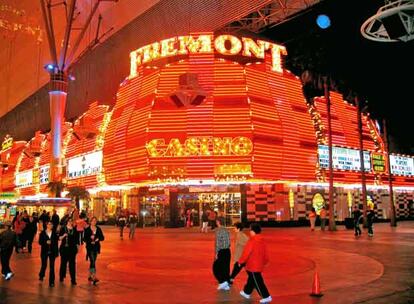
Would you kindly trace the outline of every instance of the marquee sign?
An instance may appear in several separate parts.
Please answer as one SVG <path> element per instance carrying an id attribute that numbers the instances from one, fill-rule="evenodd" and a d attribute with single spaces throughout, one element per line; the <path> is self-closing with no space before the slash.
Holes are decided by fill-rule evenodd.
<path id="1" fill-rule="evenodd" d="M 13 146 L 13 139 L 10 135 L 6 135 L 6 137 L 5 137 L 3 142 L 2 143 L 1 148 L 1 152 L 3 152 L 9 149 Z"/>
<path id="2" fill-rule="evenodd" d="M 396 175 L 409 176 L 414 176 L 414 159 L 413 157 L 409 157 L 394 155 L 390 155 L 390 161 L 391 173 Z"/>
<path id="3" fill-rule="evenodd" d="M 177 157 L 200 156 L 246 156 L 250 155 L 253 149 L 253 143 L 249 138 L 241 136 L 233 138 L 227 137 L 223 138 L 215 137 L 188 137 L 183 143 L 177 138 L 172 138 L 167 145 L 164 139 L 152 139 L 146 146 L 149 157 Z"/>
<path id="4" fill-rule="evenodd" d="M 130 53 L 130 79 L 136 77 L 138 67 L 149 62 L 164 58 L 181 55 L 194 54 L 208 54 L 216 52 L 222 55 L 229 56 L 240 55 L 246 57 L 253 57 L 259 59 L 264 59 L 266 50 L 270 52 L 272 60 L 272 70 L 278 72 L 283 72 L 281 57 L 288 54 L 284 46 L 261 40 L 256 41 L 251 38 L 244 37 L 240 38 L 232 35 L 220 35 L 216 37 L 210 34 L 179 36 L 162 40 L 142 47 Z"/>
<path id="5" fill-rule="evenodd" d="M 377 153 L 373 153 L 371 154 L 372 168 L 375 173 L 385 173 L 386 167 L 385 155 Z"/>
<path id="6" fill-rule="evenodd" d="M 68 159 L 67 164 L 67 176 L 69 179 L 74 178 L 78 178 L 84 176 L 92 175 L 101 172 L 102 166 L 102 160 L 103 158 L 102 151 L 96 151 L 94 152 L 77 157 Z"/>
<path id="7" fill-rule="evenodd" d="M 15 183 L 16 187 L 25 187 L 29 186 L 33 184 L 33 170 L 30 170 L 26 171 L 16 174 L 15 179 Z"/>
<path id="8" fill-rule="evenodd" d="M 341 170 L 349 170 L 360 171 L 361 169 L 360 157 L 359 150 L 339 147 L 332 147 L 333 168 Z M 323 145 L 319 145 L 318 147 L 319 163 L 322 168 L 329 168 L 329 161 L 328 146 Z M 370 154 L 368 151 L 364 151 L 364 168 L 367 172 L 371 171 Z"/>

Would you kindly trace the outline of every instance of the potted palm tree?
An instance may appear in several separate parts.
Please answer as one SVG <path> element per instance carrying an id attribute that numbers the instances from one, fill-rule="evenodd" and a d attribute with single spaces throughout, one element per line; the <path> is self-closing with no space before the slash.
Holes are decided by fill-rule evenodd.
<path id="1" fill-rule="evenodd" d="M 50 182 L 48 183 L 47 188 L 48 188 L 50 197 L 61 198 L 61 194 L 64 189 L 66 185 L 62 182 L 61 181 L 58 181 L 54 182 Z"/>
<path id="2" fill-rule="evenodd" d="M 79 211 L 80 205 L 79 203 L 81 199 L 87 201 L 91 200 L 90 199 L 90 195 L 89 193 L 84 186 L 75 186 L 68 188 L 68 192 L 66 196 L 72 198 L 72 200 L 75 200 L 76 206 L 76 207 Z"/>

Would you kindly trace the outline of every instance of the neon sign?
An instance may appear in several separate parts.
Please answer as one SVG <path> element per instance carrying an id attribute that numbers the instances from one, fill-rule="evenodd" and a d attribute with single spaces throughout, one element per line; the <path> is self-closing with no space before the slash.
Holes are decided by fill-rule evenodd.
<path id="1" fill-rule="evenodd" d="M 149 157 L 176 157 L 199 156 L 228 156 L 232 155 L 239 156 L 249 156 L 253 149 L 253 143 L 249 138 L 245 137 L 226 138 L 212 137 L 188 137 L 183 144 L 178 138 L 172 138 L 167 145 L 164 139 L 152 139 L 146 146 Z"/>
<path id="2" fill-rule="evenodd" d="M 242 37 L 241 39 L 232 35 L 220 35 L 216 37 L 210 33 L 196 36 L 192 35 L 184 36 L 179 36 L 159 41 L 142 47 L 130 53 L 130 72 L 129 79 L 133 78 L 137 76 L 137 70 L 139 66 L 160 59 L 180 55 L 194 54 L 198 53 L 203 54 L 209 54 L 215 51 L 219 54 L 229 56 L 240 55 L 246 57 L 253 57 L 264 60 L 266 51 L 270 51 L 272 60 L 272 70 L 278 72 L 283 72 L 281 56 L 288 54 L 284 46 L 261 40 L 254 41 L 252 38 Z"/>
<path id="3" fill-rule="evenodd" d="M 6 135 L 6 137 L 5 137 L 1 147 L 2 147 L 1 152 L 3 152 L 7 150 L 13 146 L 13 139 L 10 135 Z"/>

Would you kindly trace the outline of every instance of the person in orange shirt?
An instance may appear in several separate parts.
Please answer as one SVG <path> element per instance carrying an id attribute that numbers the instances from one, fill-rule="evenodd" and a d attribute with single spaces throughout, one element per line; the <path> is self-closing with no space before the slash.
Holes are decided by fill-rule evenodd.
<path id="1" fill-rule="evenodd" d="M 326 218 L 327 214 L 325 207 L 323 206 L 321 210 L 320 209 L 320 213 L 321 229 L 323 231 L 325 231 Z"/>
<path id="2" fill-rule="evenodd" d="M 314 207 L 312 207 L 311 212 L 309 214 L 309 218 L 311 231 L 314 231 L 315 227 L 316 215 L 317 217 L 316 211 Z"/>
<path id="3" fill-rule="evenodd" d="M 261 235 L 261 227 L 257 222 L 250 225 L 250 238 L 245 247 L 242 255 L 238 261 L 239 265 L 246 264 L 245 266 L 248 276 L 248 280 L 240 294 L 243 298 L 250 299 L 253 289 L 256 289 L 261 297 L 260 303 L 268 303 L 272 301 L 272 299 L 264 282 L 262 275 L 263 270 L 265 266 L 269 261 L 266 243 L 265 242 Z"/>

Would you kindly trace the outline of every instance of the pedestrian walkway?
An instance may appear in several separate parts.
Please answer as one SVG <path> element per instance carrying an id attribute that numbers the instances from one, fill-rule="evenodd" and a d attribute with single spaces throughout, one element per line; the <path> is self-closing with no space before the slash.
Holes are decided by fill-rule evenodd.
<path id="1" fill-rule="evenodd" d="M 57 282 L 55 288 L 49 288 L 47 284 L 38 282 L 38 274 L 40 265 L 39 248 L 35 246 L 32 255 L 25 253 L 12 256 L 12 266 L 15 276 L 11 281 L 0 281 L 0 303 L 181 303 L 244 303 L 239 294 L 247 275 L 243 272 L 237 277 L 234 285 L 230 291 L 217 291 L 211 268 L 214 255 L 214 233 L 202 234 L 196 229 L 176 229 L 152 228 L 138 229 L 134 240 L 120 240 L 118 231 L 112 227 L 103 227 L 106 239 L 102 244 L 102 253 L 98 258 L 97 275 L 101 281 L 96 288 L 87 282 L 87 264 L 84 248 L 78 255 L 78 286 L 72 287 L 69 280 L 62 284 Z M 265 228 L 262 235 L 268 240 L 271 262 L 263 274 L 275 303 L 336 303 L 391 303 L 396 304 L 409 303 L 414 297 L 412 289 L 414 285 L 414 222 L 401 222 L 397 228 L 390 228 L 388 223 L 375 224 L 375 236 L 369 239 L 365 229 L 360 239 L 355 239 L 352 231 L 339 226 L 337 232 L 321 231 L 310 232 L 308 228 Z M 315 270 L 319 272 L 323 297 L 319 299 L 309 297 Z M 258 303 L 259 297 L 255 293 L 251 303 Z"/>

